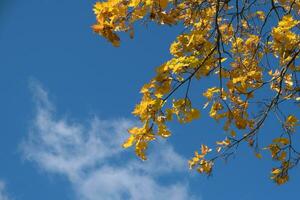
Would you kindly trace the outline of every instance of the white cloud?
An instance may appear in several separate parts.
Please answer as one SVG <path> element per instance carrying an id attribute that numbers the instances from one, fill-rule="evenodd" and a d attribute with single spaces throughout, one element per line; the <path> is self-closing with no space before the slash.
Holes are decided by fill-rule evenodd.
<path id="1" fill-rule="evenodd" d="M 9 198 L 6 193 L 5 188 L 5 182 L 4 182 L 0 180 L 0 200 L 9 200 Z"/>
<path id="2" fill-rule="evenodd" d="M 86 200 L 116 200 L 121 199 L 144 200 L 163 200 L 167 199 L 180 200 L 194 199 L 189 192 L 188 183 L 184 180 L 173 182 L 174 176 L 171 184 L 163 183 L 160 181 L 170 175 L 178 175 L 186 173 L 186 162 L 183 157 L 176 153 L 172 147 L 166 143 L 161 143 L 155 146 L 149 153 L 149 160 L 143 163 L 132 156 L 128 158 L 126 151 L 122 150 L 121 145 L 127 135 L 125 134 L 128 127 L 132 126 L 134 122 L 126 119 L 110 120 L 100 120 L 98 117 L 88 120 L 86 124 L 71 121 L 66 118 L 60 118 L 55 115 L 55 109 L 49 100 L 47 92 L 37 83 L 32 83 L 32 90 L 34 94 L 36 105 L 36 114 L 27 139 L 21 145 L 25 158 L 34 162 L 42 169 L 48 172 L 65 175 L 69 180 L 73 187 L 79 199 Z"/>
<path id="3" fill-rule="evenodd" d="M 107 167 L 102 167 L 101 169 L 94 172 L 89 175 L 81 186 L 82 188 L 83 196 L 87 199 L 97 199 L 97 197 L 100 199 L 124 199 L 124 195 L 130 196 L 130 199 L 143 200 L 151 200 L 158 199 L 167 200 L 165 199 L 179 200 L 190 199 L 189 194 L 188 196 L 187 186 L 182 184 L 176 184 L 165 186 L 157 182 L 152 176 L 139 173 L 129 170 L 125 168 L 114 168 L 109 166 Z"/>

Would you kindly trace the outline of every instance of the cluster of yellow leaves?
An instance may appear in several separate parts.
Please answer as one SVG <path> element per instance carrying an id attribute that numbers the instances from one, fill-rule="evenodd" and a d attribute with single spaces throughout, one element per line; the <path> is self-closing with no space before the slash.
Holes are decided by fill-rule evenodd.
<path id="1" fill-rule="evenodd" d="M 289 138 L 283 137 L 279 137 L 274 139 L 273 138 L 272 144 L 271 144 L 265 149 L 268 149 L 271 153 L 271 157 L 275 160 L 281 162 L 281 166 L 277 168 L 274 168 L 271 173 L 271 179 L 273 179 L 278 185 L 286 183 L 289 179 L 289 175 L 288 172 L 292 165 L 289 153 L 288 152 L 291 142 Z M 286 120 L 285 122 L 285 126 L 290 130 L 290 133 L 292 133 L 291 130 L 294 130 L 294 127 L 298 125 L 298 119 L 293 115 L 289 115 Z"/>
<path id="2" fill-rule="evenodd" d="M 261 55 L 256 55 L 260 39 L 257 35 L 251 34 L 244 38 L 238 37 L 234 39 L 231 38 L 232 49 L 231 50 L 235 59 L 230 64 L 232 69 L 222 70 L 220 72 L 223 79 L 227 80 L 226 87 L 227 85 L 227 90 L 221 89 L 217 87 L 208 88 L 206 92 L 202 95 L 207 98 L 208 102 L 205 107 L 211 102 L 210 116 L 216 120 L 227 118 L 223 129 L 226 131 L 230 130 L 231 132 L 235 128 L 229 129 L 233 122 L 235 127 L 239 129 L 253 128 L 254 121 L 250 119 L 247 111 L 249 106 L 248 101 L 255 96 L 253 96 L 253 90 L 260 87 L 262 82 L 263 74 L 262 68 L 258 65 Z M 231 107 L 229 110 L 229 103 Z"/>
<path id="3" fill-rule="evenodd" d="M 195 168 L 196 168 L 199 173 L 204 173 L 209 174 L 212 172 L 213 162 L 205 159 L 205 157 L 208 153 L 212 151 L 212 149 L 211 149 L 205 145 L 201 145 L 201 152 L 195 151 L 194 156 L 190 161 L 189 159 L 189 165 L 190 169 Z"/>
<path id="4" fill-rule="evenodd" d="M 282 184 L 286 182 L 289 178 L 288 174 L 289 166 L 289 161 L 287 161 L 287 152 L 284 147 L 290 143 L 289 139 L 280 137 L 282 138 L 276 138 L 274 139 L 272 144 L 271 144 L 267 147 L 270 151 L 273 159 L 281 162 L 281 167 L 277 168 L 274 168 L 271 173 L 272 173 L 271 179 L 272 179 L 278 184 Z"/>
<path id="5" fill-rule="evenodd" d="M 136 154 L 142 159 L 146 159 L 145 152 L 147 144 L 158 136 L 165 138 L 171 135 L 170 131 L 167 129 L 166 122 L 172 120 L 174 114 L 180 123 L 187 123 L 199 118 L 200 114 L 199 110 L 193 107 L 191 101 L 187 97 L 172 100 L 171 107 L 166 107 L 167 99 L 165 99 L 174 89 L 173 85 L 176 83 L 179 84 L 188 80 L 188 78 L 183 78 L 187 72 L 194 73 L 198 79 L 206 75 L 216 65 L 217 59 L 213 56 L 206 58 L 208 53 L 212 51 L 213 47 L 212 43 L 208 40 L 211 20 L 209 20 L 213 13 L 212 8 L 207 8 L 196 17 L 197 22 L 193 24 L 194 26 L 192 33 L 179 35 L 177 39 L 170 47 L 170 52 L 175 56 L 173 58 L 156 69 L 157 75 L 148 83 L 143 86 L 140 92 L 141 92 L 143 96 L 141 102 L 137 104 L 133 112 L 139 118 L 143 125 L 142 128 L 136 127 L 129 130 L 130 136 L 123 146 L 126 148 L 135 145 Z M 200 54 L 195 47 L 202 45 L 203 50 L 207 52 L 204 54 Z M 204 25 L 208 29 L 202 29 Z M 143 143 L 142 147 L 139 147 L 140 143 Z M 181 19 L 186 19 L 182 15 Z M 188 24 L 192 22 L 184 22 Z"/>
<path id="6" fill-rule="evenodd" d="M 191 102 L 187 99 L 180 99 L 178 100 L 174 100 L 173 104 L 173 108 L 171 110 L 172 113 L 176 114 L 180 123 L 185 123 L 190 122 L 195 119 L 199 118 L 200 116 L 199 110 L 195 109 L 196 108 L 191 108 Z"/>
<path id="7" fill-rule="evenodd" d="M 280 64 L 283 65 L 287 64 L 292 58 L 291 53 L 297 48 L 299 48 L 300 42 L 300 36 L 292 31 L 293 28 L 300 23 L 300 21 L 296 20 L 291 15 L 287 15 L 285 16 L 284 16 L 280 22 L 279 22 L 277 27 L 273 28 L 272 33 L 273 39 L 272 48 L 274 52 L 274 54 L 280 58 Z"/>
<path id="8" fill-rule="evenodd" d="M 147 148 L 148 143 L 147 142 L 155 139 L 154 135 L 152 132 L 151 128 L 148 127 L 148 124 L 146 124 L 146 125 L 140 128 L 136 127 L 133 127 L 133 128 L 129 130 L 130 136 L 123 144 L 123 148 L 127 148 L 135 144 L 136 148 L 135 149 L 136 154 L 142 159 L 145 160 L 146 158 L 145 151 Z"/>
<path id="9" fill-rule="evenodd" d="M 208 21 L 202 20 L 198 20 L 203 17 L 206 19 L 213 15 L 213 10 L 209 8 L 206 9 L 209 10 L 204 13 L 196 14 L 192 11 L 195 9 L 195 3 L 198 3 L 202 1 L 189 0 L 180 2 L 167 0 L 109 0 L 105 2 L 97 2 L 94 6 L 94 14 L 96 15 L 97 23 L 92 27 L 95 32 L 98 33 L 108 39 L 114 46 L 119 46 L 120 42 L 117 32 L 124 31 L 126 32 L 129 31 L 132 38 L 133 36 L 133 23 L 145 17 L 149 17 L 151 21 L 155 21 L 160 24 L 166 24 L 170 25 L 175 24 L 180 21 L 183 21 L 185 25 L 194 24 L 197 20 L 198 26 L 203 26 Z M 172 6 L 168 5 L 172 4 Z M 209 1 L 213 2 L 212 0 Z"/>
<path id="10" fill-rule="evenodd" d="M 281 168 L 274 168 L 271 173 L 272 173 L 271 178 L 272 179 L 278 184 L 280 185 L 286 183 L 289 179 L 288 171 L 289 167 L 289 162 L 284 161 Z"/>
<path id="11" fill-rule="evenodd" d="M 289 115 L 286 120 L 285 124 L 289 129 L 290 127 L 290 129 L 300 125 L 298 122 L 299 120 L 293 115 Z"/>
<path id="12" fill-rule="evenodd" d="M 157 68 L 155 77 L 143 86 L 140 91 L 142 97 L 132 113 L 140 119 L 142 125 L 128 130 L 130 135 L 123 145 L 124 149 L 134 145 L 136 154 L 145 161 L 148 143 L 159 137 L 166 138 L 172 134 L 167 127 L 167 122 L 172 121 L 174 117 L 181 123 L 188 123 L 200 117 L 200 111 L 192 103 L 188 96 L 189 86 L 193 79 L 199 80 L 209 76 L 214 76 L 218 78 L 218 86 L 208 88 L 203 94 L 207 101 L 203 108 L 210 106 L 209 116 L 217 121 L 225 120 L 223 128 L 228 134 L 227 138 L 216 143 L 216 153 L 221 154 L 225 150 L 231 147 L 233 138 L 238 138 L 236 131 L 254 132 L 258 124 L 255 118 L 251 118 L 250 102 L 256 98 L 256 91 L 269 84 L 271 89 L 280 95 L 286 100 L 292 99 L 299 101 L 299 93 L 300 89 L 293 74 L 300 71 L 300 66 L 295 66 L 294 62 L 290 63 L 294 57 L 295 52 L 300 49 L 300 40 L 299 31 L 294 30 L 300 25 L 296 12 L 299 16 L 300 0 L 274 0 L 275 5 L 291 11 L 278 18 L 278 24 L 269 30 L 270 37 L 259 31 L 268 28 L 271 14 L 264 11 L 266 9 L 253 10 L 239 20 L 234 22 L 231 14 L 237 10 L 229 1 L 201 0 L 184 0 L 180 1 L 162 0 L 108 0 L 104 2 L 97 2 L 94 7 L 97 23 L 93 26 L 93 30 L 103 36 L 116 46 L 120 46 L 120 39 L 117 32 L 129 32 L 130 36 L 134 35 L 133 24 L 140 19 L 144 22 L 152 21 L 157 23 L 170 25 L 183 24 L 186 30 L 177 36 L 176 40 L 170 45 L 170 53 L 173 57 Z M 285 183 L 288 179 L 288 171 L 290 164 L 287 159 L 286 147 L 292 142 L 286 137 L 274 138 L 273 143 L 266 148 L 270 150 L 273 159 L 281 162 L 281 167 L 272 170 L 272 179 L 279 184 Z M 202 144 L 200 153 L 196 151 L 194 156 L 189 162 L 190 168 L 195 168 L 201 173 L 210 174 L 214 163 L 205 157 L 213 150 Z M 279 61 L 279 66 L 268 70 L 270 75 L 266 78 L 266 68 L 264 64 L 269 53 Z M 293 115 L 289 115 L 284 124 L 285 129 L 291 132 L 295 132 L 295 128 L 298 124 L 298 119 Z M 183 85 L 189 85 L 184 97 L 172 97 Z M 251 147 L 254 143 L 254 139 L 245 137 L 245 141 L 249 142 Z M 261 154 L 256 153 L 257 158 L 262 158 Z M 253 24 L 251 19 L 259 21 Z M 240 14 L 236 14 L 238 20 Z"/>
<path id="13" fill-rule="evenodd" d="M 291 9 L 295 10 L 298 14 L 299 16 L 300 14 L 300 0 L 275 0 L 276 3 L 280 3 L 280 4 L 283 8 L 287 10 Z"/>

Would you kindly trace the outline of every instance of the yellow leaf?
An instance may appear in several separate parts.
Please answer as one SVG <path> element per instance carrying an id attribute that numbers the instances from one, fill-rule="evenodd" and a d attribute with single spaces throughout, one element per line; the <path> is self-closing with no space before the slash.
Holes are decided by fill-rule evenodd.
<path id="1" fill-rule="evenodd" d="M 236 119 L 235 123 L 237 128 L 240 129 L 245 129 L 247 125 L 247 120 L 246 120 L 242 118 L 236 118 Z"/>
<path id="2" fill-rule="evenodd" d="M 295 126 L 297 124 L 298 120 L 294 115 L 289 115 L 286 120 L 286 123 L 291 126 Z"/>
<path id="3" fill-rule="evenodd" d="M 256 13 L 259 19 L 263 21 L 265 18 L 265 13 L 262 11 L 257 11 Z"/>
<path id="4" fill-rule="evenodd" d="M 141 133 L 141 128 L 135 127 L 132 128 L 127 131 L 131 134 L 136 135 L 140 133 Z"/>
<path id="5" fill-rule="evenodd" d="M 255 156 L 260 159 L 262 158 L 262 155 L 260 153 L 256 153 Z"/>
<path id="6" fill-rule="evenodd" d="M 225 62 L 227 59 L 228 58 L 223 58 L 222 57 L 221 62 Z"/>
<path id="7" fill-rule="evenodd" d="M 272 174 L 277 174 L 281 173 L 282 170 L 278 168 L 277 168 L 273 170 L 272 169 Z"/>
<path id="8" fill-rule="evenodd" d="M 158 133 L 157 134 L 164 138 L 166 138 L 170 136 L 171 134 L 171 133 L 168 129 L 167 131 L 167 127 L 163 124 L 161 125 L 159 125 L 158 128 Z"/>
<path id="9" fill-rule="evenodd" d="M 211 100 L 215 92 L 216 93 L 220 92 L 220 89 L 215 87 L 211 87 L 213 88 L 208 88 L 206 92 L 203 93 L 203 97 L 204 96 L 209 100 Z"/>
<path id="10" fill-rule="evenodd" d="M 166 8 L 168 4 L 168 0 L 159 0 L 159 4 L 161 9 L 165 9 Z"/>
<path id="11" fill-rule="evenodd" d="M 199 110 L 192 108 L 190 112 L 191 117 L 192 119 L 196 119 L 200 117 L 200 113 Z"/>
<path id="12" fill-rule="evenodd" d="M 203 155 L 207 154 L 207 153 L 212 151 L 213 150 L 208 147 L 209 146 L 203 145 L 201 145 L 201 154 Z"/>
<path id="13" fill-rule="evenodd" d="M 230 133 L 232 137 L 235 137 L 236 136 L 236 132 L 233 130 L 232 129 Z"/>
<path id="14" fill-rule="evenodd" d="M 276 143 L 280 143 L 284 145 L 286 145 L 290 143 L 289 139 L 287 138 L 277 138 L 273 139 L 273 142 Z"/>
<path id="15" fill-rule="evenodd" d="M 282 161 L 286 159 L 286 154 L 287 156 L 286 151 L 282 151 L 282 152 L 278 159 L 280 161 Z"/>
<path id="16" fill-rule="evenodd" d="M 130 135 L 130 137 L 123 143 L 122 147 L 124 148 L 128 148 L 132 146 L 134 144 L 135 140 L 135 136 L 134 135 Z"/>

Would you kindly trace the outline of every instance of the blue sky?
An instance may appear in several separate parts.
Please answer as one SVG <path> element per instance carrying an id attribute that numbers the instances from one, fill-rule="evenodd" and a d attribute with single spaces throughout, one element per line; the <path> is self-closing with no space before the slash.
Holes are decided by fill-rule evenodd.
<path id="1" fill-rule="evenodd" d="M 224 133 L 214 122 L 203 114 L 202 118 L 194 123 L 183 126 L 174 123 L 170 125 L 174 135 L 167 141 L 157 141 L 150 149 L 148 162 L 140 162 L 130 150 L 123 151 L 120 147 L 121 141 L 127 136 L 126 129 L 137 121 L 130 113 L 140 97 L 138 92 L 141 86 L 154 75 L 154 69 L 170 57 L 168 53 L 169 45 L 182 29 L 156 26 L 137 26 L 134 40 L 130 40 L 126 35 L 122 36 L 121 48 L 116 48 L 92 32 L 90 28 L 94 21 L 92 6 L 95 1 L 63 0 L 0 0 L 0 89 L 1 93 L 0 104 L 0 200 L 74 200 L 156 199 L 184 199 L 217 200 L 223 199 L 240 200 L 265 199 L 297 199 L 300 180 L 299 167 L 291 171 L 291 180 L 285 185 L 279 187 L 269 180 L 269 170 L 277 164 L 268 159 L 268 153 L 263 154 L 267 158 L 259 161 L 248 147 L 240 147 L 236 156 L 227 163 L 218 162 L 212 177 L 208 178 L 187 170 L 187 160 L 202 143 L 211 143 L 216 139 L 224 138 Z M 263 130 L 266 134 L 278 131 L 270 118 Z M 201 98 L 202 91 L 194 96 Z"/>

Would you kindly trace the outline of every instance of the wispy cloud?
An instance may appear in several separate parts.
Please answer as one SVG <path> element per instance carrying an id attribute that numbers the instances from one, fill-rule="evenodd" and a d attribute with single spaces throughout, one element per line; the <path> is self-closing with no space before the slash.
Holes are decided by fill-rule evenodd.
<path id="1" fill-rule="evenodd" d="M 81 123 L 72 121 L 67 118 L 60 118 L 56 115 L 54 106 L 49 100 L 47 92 L 37 83 L 32 83 L 31 86 L 33 92 L 36 105 L 36 115 L 26 140 L 21 145 L 25 158 L 36 163 L 42 169 L 48 172 L 65 175 L 72 185 L 78 199 L 87 200 L 94 200 L 98 199 L 107 200 L 129 199 L 136 200 L 163 200 L 167 199 L 182 200 L 197 199 L 191 196 L 187 181 L 183 180 L 174 180 L 174 173 L 179 177 L 183 174 L 187 175 L 186 168 L 186 164 L 184 158 L 174 151 L 173 147 L 166 143 L 156 145 L 150 153 L 148 162 L 142 162 L 132 157 L 128 158 L 126 151 L 122 150 L 121 144 L 126 136 L 126 129 L 135 123 L 129 119 L 102 120 L 97 117 L 87 120 L 86 123 Z M 164 182 L 169 175 L 173 177 L 171 185 Z"/>
<path id="2" fill-rule="evenodd" d="M 0 200 L 10 200 L 10 199 L 7 194 L 6 191 L 5 186 L 5 182 L 0 180 Z"/>

